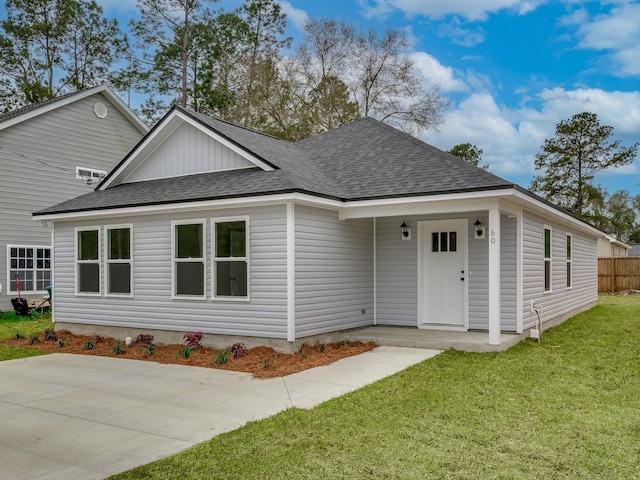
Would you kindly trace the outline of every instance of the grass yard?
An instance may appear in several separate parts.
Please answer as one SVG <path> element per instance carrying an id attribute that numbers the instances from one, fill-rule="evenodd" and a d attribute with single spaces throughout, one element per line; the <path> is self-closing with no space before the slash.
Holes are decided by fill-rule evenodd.
<path id="1" fill-rule="evenodd" d="M 518 479 L 547 478 L 560 479 L 591 478 L 629 479 L 640 478 L 640 296 L 616 297 L 602 295 L 598 306 L 543 334 L 540 345 L 528 339 L 506 352 L 494 354 L 447 352 L 372 385 L 309 410 L 293 409 L 212 439 L 182 453 L 113 477 L 117 479 L 314 479 L 318 478 L 387 479 Z"/>
<path id="2" fill-rule="evenodd" d="M 17 316 L 14 312 L 5 312 L 2 318 L 0 318 L 0 339 L 6 339 L 13 338 L 18 332 L 22 334 L 27 338 L 34 334 L 41 332 L 47 328 L 54 328 L 51 319 L 51 314 L 38 315 L 34 314 L 33 318 L 26 318 Z M 32 348 L 19 348 L 0 344 L 0 361 L 39 355 L 44 353 Z"/>

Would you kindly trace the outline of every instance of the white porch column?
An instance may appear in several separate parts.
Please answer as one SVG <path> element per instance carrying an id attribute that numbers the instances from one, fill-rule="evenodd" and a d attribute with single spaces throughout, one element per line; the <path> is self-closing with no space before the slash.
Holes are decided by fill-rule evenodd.
<path id="1" fill-rule="evenodd" d="M 287 202 L 286 207 L 286 227 L 287 249 L 286 255 L 287 259 L 287 341 L 292 342 L 296 340 L 295 325 L 295 208 L 293 202 Z"/>
<path id="2" fill-rule="evenodd" d="M 489 266 L 488 272 L 489 290 L 489 307 L 488 311 L 489 315 L 489 345 L 500 345 L 501 322 L 500 315 L 500 268 L 501 264 L 500 253 L 500 240 L 501 236 L 500 227 L 500 210 L 497 207 L 489 209 L 488 232 L 488 246 L 489 250 L 488 254 Z"/>

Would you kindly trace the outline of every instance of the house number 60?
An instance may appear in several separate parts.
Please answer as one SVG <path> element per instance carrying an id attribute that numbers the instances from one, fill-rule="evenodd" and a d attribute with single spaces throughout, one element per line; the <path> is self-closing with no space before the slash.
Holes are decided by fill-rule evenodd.
<path id="1" fill-rule="evenodd" d="M 492 229 L 491 234 L 491 241 L 490 239 L 491 244 L 495 244 L 496 239 L 495 237 L 495 233 Z"/>

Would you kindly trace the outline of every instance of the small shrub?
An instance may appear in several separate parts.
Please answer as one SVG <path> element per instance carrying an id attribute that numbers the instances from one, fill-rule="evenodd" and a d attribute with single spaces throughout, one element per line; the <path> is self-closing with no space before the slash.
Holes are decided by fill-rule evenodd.
<path id="1" fill-rule="evenodd" d="M 58 339 L 58 345 L 61 349 L 62 348 L 65 346 L 66 342 L 67 341 L 63 338 L 59 338 L 61 339 Z"/>
<path id="2" fill-rule="evenodd" d="M 186 359 L 189 358 L 192 351 L 192 349 L 187 345 L 181 346 L 179 352 L 180 356 L 181 356 Z"/>
<path id="3" fill-rule="evenodd" d="M 247 349 L 243 343 L 236 343 L 231 346 L 230 351 L 232 354 L 234 359 L 240 358 L 247 354 Z"/>
<path id="4" fill-rule="evenodd" d="M 262 365 L 264 369 L 270 369 L 272 367 L 271 363 L 269 359 L 265 359 L 264 361 L 263 359 Z"/>
<path id="5" fill-rule="evenodd" d="M 134 342 L 137 344 L 149 345 L 152 344 L 153 340 L 154 340 L 154 336 L 150 334 L 140 334 L 135 338 Z"/>
<path id="6" fill-rule="evenodd" d="M 16 332 L 14 336 L 15 339 L 23 339 L 25 338 L 25 334 L 21 332 Z"/>
<path id="7" fill-rule="evenodd" d="M 39 335 L 37 334 L 32 334 L 29 340 L 29 344 L 32 344 L 39 343 Z"/>
<path id="8" fill-rule="evenodd" d="M 302 354 L 301 352 L 301 356 L 300 359 L 302 360 L 306 360 L 308 358 L 307 354 L 303 352 Z"/>
<path id="9" fill-rule="evenodd" d="M 54 341 L 58 340 L 57 334 L 55 330 L 53 329 L 45 329 L 44 332 L 44 339 L 48 341 Z"/>
<path id="10" fill-rule="evenodd" d="M 118 342 L 119 343 L 114 344 L 112 348 L 113 353 L 116 355 L 120 355 L 125 353 L 125 349 L 123 345 L 122 344 Z"/>
<path id="11" fill-rule="evenodd" d="M 93 339 L 94 345 L 97 344 L 104 342 L 105 338 L 104 336 L 96 334 L 96 335 L 93 336 Z"/>
<path id="12" fill-rule="evenodd" d="M 89 340 L 84 343 L 84 350 L 91 350 L 95 347 L 95 343 L 93 340 Z"/>
<path id="13" fill-rule="evenodd" d="M 203 333 L 199 331 L 197 332 L 188 332 L 183 335 L 183 339 L 187 347 L 192 350 L 202 348 L 201 342 L 203 338 Z"/>
<path id="14" fill-rule="evenodd" d="M 148 356 L 152 356 L 155 350 L 155 346 L 151 343 L 147 343 L 145 347 L 145 351 Z"/>
<path id="15" fill-rule="evenodd" d="M 323 353 L 324 352 L 326 347 L 325 344 L 321 344 L 320 343 L 319 348 L 320 353 Z"/>
<path id="16" fill-rule="evenodd" d="M 222 365 L 227 363 L 228 361 L 229 350 L 224 350 L 220 351 L 216 356 L 215 360 L 213 361 L 217 364 Z"/>

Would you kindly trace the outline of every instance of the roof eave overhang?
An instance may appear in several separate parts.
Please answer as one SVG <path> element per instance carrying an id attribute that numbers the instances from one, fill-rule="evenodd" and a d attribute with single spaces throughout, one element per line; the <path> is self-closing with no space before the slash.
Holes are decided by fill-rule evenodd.
<path id="1" fill-rule="evenodd" d="M 102 85 L 80 91 L 68 97 L 34 109 L 10 119 L 8 119 L 0 123 L 0 131 L 33 118 L 86 98 L 92 95 L 100 93 L 109 99 L 112 104 L 142 133 L 145 134 L 150 130 L 147 124 L 116 94 L 107 86 Z"/>
<path id="2" fill-rule="evenodd" d="M 399 197 L 392 199 L 378 199 L 360 200 L 345 202 L 344 206 L 340 211 L 340 219 L 345 220 L 362 218 L 430 214 L 450 214 L 476 212 L 496 208 L 509 214 L 518 214 L 525 209 L 556 221 L 572 225 L 574 229 L 596 237 L 604 236 L 604 233 L 556 206 L 537 197 L 529 192 L 516 185 L 510 185 L 483 190 L 464 191 L 431 195 Z"/>
<path id="3" fill-rule="evenodd" d="M 158 214 L 223 208 L 246 207 L 254 207 L 292 202 L 297 204 L 313 206 L 337 211 L 341 220 L 409 215 L 446 214 L 476 212 L 496 208 L 509 214 L 519 214 L 524 209 L 559 222 L 571 224 L 574 229 L 596 237 L 605 236 L 605 234 L 570 214 L 547 202 L 538 199 L 517 186 L 506 186 L 499 188 L 480 191 L 476 190 L 434 195 L 420 195 L 360 200 L 346 200 L 293 190 L 271 193 L 202 200 L 132 206 L 52 213 L 34 213 L 34 220 L 55 222 L 109 218 L 136 215 Z"/>

